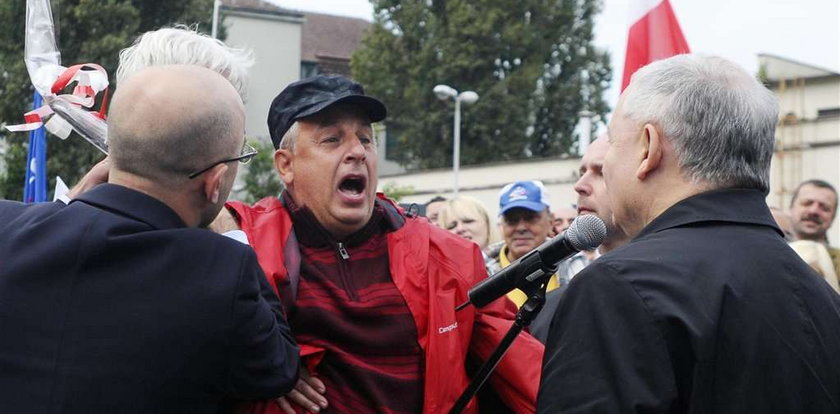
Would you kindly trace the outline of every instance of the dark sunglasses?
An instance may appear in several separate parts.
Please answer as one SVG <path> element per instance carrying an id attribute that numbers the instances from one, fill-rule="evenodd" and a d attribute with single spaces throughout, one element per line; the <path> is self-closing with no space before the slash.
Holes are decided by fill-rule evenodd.
<path id="1" fill-rule="evenodd" d="M 196 172 L 190 174 L 188 179 L 193 179 L 216 166 L 216 165 L 231 162 L 238 161 L 243 164 L 249 163 L 257 154 L 257 150 L 245 142 L 243 146 L 239 156 L 223 160 L 216 162 L 205 168 Z"/>

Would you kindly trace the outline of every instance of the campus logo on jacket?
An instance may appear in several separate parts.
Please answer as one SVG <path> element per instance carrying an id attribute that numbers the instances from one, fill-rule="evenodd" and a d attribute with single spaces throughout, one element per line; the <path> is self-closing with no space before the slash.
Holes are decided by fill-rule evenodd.
<path id="1" fill-rule="evenodd" d="M 458 323 L 456 322 L 448 326 L 438 328 L 438 332 L 439 334 L 443 334 L 452 331 L 458 327 Z"/>

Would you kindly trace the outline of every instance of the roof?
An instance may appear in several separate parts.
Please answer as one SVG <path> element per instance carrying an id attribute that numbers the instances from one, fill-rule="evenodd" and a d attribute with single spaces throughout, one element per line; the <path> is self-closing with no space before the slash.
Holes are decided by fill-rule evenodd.
<path id="1" fill-rule="evenodd" d="M 802 78 L 806 79 L 813 78 L 840 76 L 839 72 L 804 63 L 788 58 L 770 54 L 758 54 L 760 66 L 763 67 L 766 73 L 767 80 L 774 82 L 784 79 L 790 80 L 791 79 Z"/>
<path id="2" fill-rule="evenodd" d="M 364 19 L 313 13 L 304 13 L 305 19 L 302 28 L 301 60 L 307 62 L 315 62 L 326 59 L 349 60 L 353 53 L 359 46 L 364 32 L 372 24 Z"/>
<path id="3" fill-rule="evenodd" d="M 277 15 L 299 17 L 303 17 L 303 14 L 299 12 L 282 8 L 264 0 L 221 0 L 222 7 L 231 10 Z"/>

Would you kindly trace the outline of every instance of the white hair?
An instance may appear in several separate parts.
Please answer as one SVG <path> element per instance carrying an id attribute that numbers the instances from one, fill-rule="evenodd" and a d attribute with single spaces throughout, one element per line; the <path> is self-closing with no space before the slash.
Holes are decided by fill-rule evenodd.
<path id="1" fill-rule="evenodd" d="M 295 121 L 287 131 L 283 135 L 279 144 L 278 149 L 287 149 L 292 152 L 294 152 L 295 144 L 299 134 L 299 126 L 298 121 Z"/>
<path id="2" fill-rule="evenodd" d="M 249 68 L 255 63 L 252 54 L 249 50 L 228 47 L 223 42 L 200 33 L 186 26 L 178 26 L 146 32 L 136 39 L 133 45 L 121 51 L 119 55 L 119 64 L 116 76 L 118 84 L 141 70 L 151 66 L 183 64 L 190 64 L 205 67 L 222 75 L 233 85 L 244 101 L 246 96 L 247 76 Z"/>
<path id="3" fill-rule="evenodd" d="M 739 66 L 721 57 L 686 54 L 655 62 L 641 69 L 634 74 L 625 94 L 623 108 L 627 116 L 637 122 L 654 124 L 674 145 L 681 169 L 694 182 L 711 184 L 719 188 L 737 187 L 761 189 L 765 194 L 769 191 L 770 163 L 773 155 L 775 126 L 778 118 L 778 104 L 774 95 Z"/>

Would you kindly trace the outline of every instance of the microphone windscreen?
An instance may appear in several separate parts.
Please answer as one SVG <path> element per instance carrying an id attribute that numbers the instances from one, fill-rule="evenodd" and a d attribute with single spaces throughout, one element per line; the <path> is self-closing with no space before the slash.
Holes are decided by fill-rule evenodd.
<path id="1" fill-rule="evenodd" d="M 591 250 L 599 246 L 603 241 L 607 232 L 605 223 L 599 218 L 592 214 L 587 214 L 576 217 L 570 227 L 565 232 L 566 239 L 578 250 Z"/>

